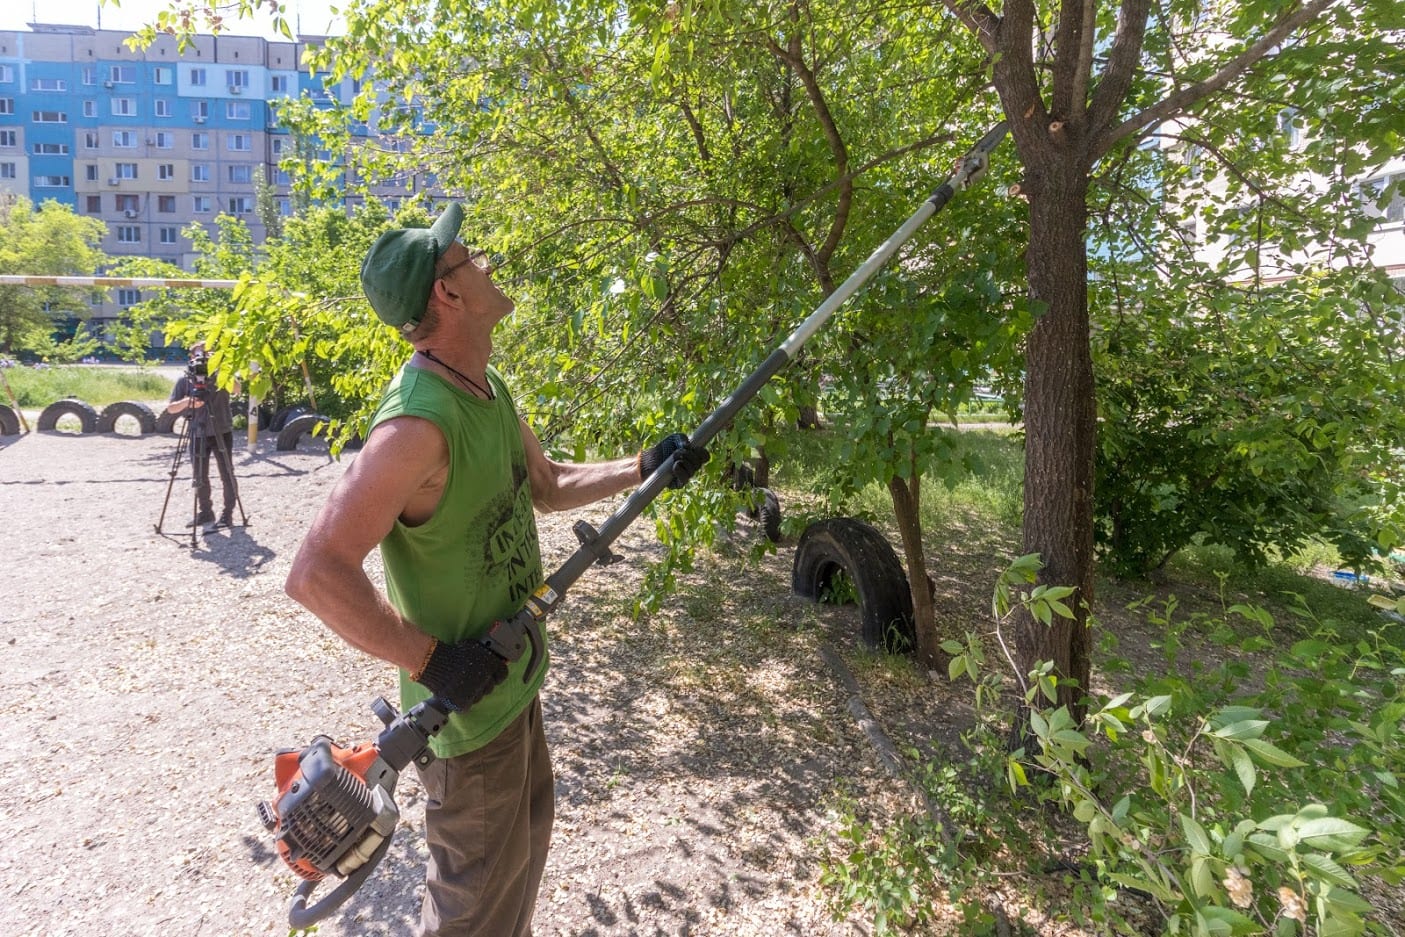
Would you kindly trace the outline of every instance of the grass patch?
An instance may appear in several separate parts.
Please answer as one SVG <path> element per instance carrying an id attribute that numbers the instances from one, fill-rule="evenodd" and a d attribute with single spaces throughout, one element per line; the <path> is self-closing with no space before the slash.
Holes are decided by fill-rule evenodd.
<path id="1" fill-rule="evenodd" d="M 21 407 L 27 409 L 41 409 L 59 400 L 71 397 L 81 400 L 99 409 L 117 401 L 166 400 L 174 382 L 154 372 L 74 365 L 37 368 L 15 367 L 5 369 L 4 376 Z"/>

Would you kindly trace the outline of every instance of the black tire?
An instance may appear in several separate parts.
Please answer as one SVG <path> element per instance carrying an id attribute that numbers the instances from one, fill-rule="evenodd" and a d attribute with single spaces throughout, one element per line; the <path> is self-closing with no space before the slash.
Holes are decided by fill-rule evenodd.
<path id="1" fill-rule="evenodd" d="M 7 406 L 0 406 L 0 436 L 15 435 L 20 432 L 20 422 L 18 416 L 14 410 Z"/>
<path id="2" fill-rule="evenodd" d="M 298 417 L 313 412 L 305 405 L 290 405 L 277 411 L 270 422 L 268 428 L 274 432 L 281 432 L 290 421 Z"/>
<path id="3" fill-rule="evenodd" d="M 181 419 L 181 415 L 177 413 L 172 413 L 164 410 L 156 416 L 155 431 L 159 433 L 172 433 L 176 431 L 177 421 Z"/>
<path id="4" fill-rule="evenodd" d="M 150 407 L 140 402 L 123 401 L 111 404 L 102 410 L 98 420 L 97 430 L 101 433 L 114 433 L 118 419 L 127 416 L 133 417 L 138 423 L 138 436 L 155 432 L 157 419 Z"/>
<path id="5" fill-rule="evenodd" d="M 738 491 L 749 489 L 755 486 L 755 469 L 747 463 L 735 463 L 729 467 L 725 477 L 727 482 L 732 489 Z"/>
<path id="6" fill-rule="evenodd" d="M 53 402 L 42 411 L 38 419 L 37 428 L 41 431 L 54 431 L 59 419 L 66 416 L 74 416 L 79 419 L 81 426 L 80 433 L 87 434 L 95 432 L 98 424 L 98 414 L 92 406 L 81 400 L 71 398 Z"/>
<path id="7" fill-rule="evenodd" d="M 762 496 L 762 500 L 757 510 L 757 518 L 767 539 L 773 543 L 779 543 L 782 539 L 781 525 L 782 515 L 779 499 L 770 489 L 758 488 L 757 490 Z"/>
<path id="8" fill-rule="evenodd" d="M 906 574 L 895 552 L 883 534 L 867 523 L 851 518 L 834 518 L 813 523 L 804 531 L 797 544 L 792 577 L 792 590 L 800 596 L 819 600 L 838 572 L 846 574 L 857 592 L 862 621 L 861 639 L 871 648 L 882 648 L 891 653 L 909 653 L 915 646 L 915 634 L 910 591 Z"/>
<path id="9" fill-rule="evenodd" d="M 307 413 L 296 416 L 287 422 L 279 432 L 276 445 L 277 451 L 291 451 L 296 449 L 303 434 L 311 432 L 318 425 L 328 422 L 329 418 L 321 414 Z"/>

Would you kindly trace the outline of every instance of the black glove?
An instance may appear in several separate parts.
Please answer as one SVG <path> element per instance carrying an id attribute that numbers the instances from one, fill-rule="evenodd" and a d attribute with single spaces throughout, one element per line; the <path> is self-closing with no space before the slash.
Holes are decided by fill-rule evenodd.
<path id="1" fill-rule="evenodd" d="M 465 640 L 452 644 L 437 642 L 417 680 L 446 703 L 455 712 L 467 709 L 479 701 L 507 678 L 508 668 L 504 659 L 477 640 Z"/>
<path id="2" fill-rule="evenodd" d="M 692 445 L 683 433 L 675 433 L 668 436 L 651 448 L 641 451 L 639 458 L 640 481 L 647 480 L 670 455 L 675 455 L 673 478 L 670 483 L 671 488 L 681 488 L 688 482 L 698 469 L 710 459 L 710 454 L 706 449 Z"/>

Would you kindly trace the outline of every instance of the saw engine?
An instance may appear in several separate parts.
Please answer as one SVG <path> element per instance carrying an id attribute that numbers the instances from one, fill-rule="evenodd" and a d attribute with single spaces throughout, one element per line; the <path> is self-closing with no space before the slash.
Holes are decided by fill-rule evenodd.
<path id="1" fill-rule="evenodd" d="M 435 760 L 428 739 L 441 730 L 448 715 L 431 699 L 400 715 L 385 699 L 377 698 L 371 708 L 386 726 L 375 741 L 344 749 L 326 735 L 316 736 L 304 749 L 282 749 L 275 758 L 275 797 L 258 805 L 260 821 L 274 836 L 277 852 L 290 869 L 303 880 L 293 898 L 288 919 L 294 928 L 303 928 L 331 913 L 349 898 L 381 860 L 389 847 L 400 816 L 393 795 L 400 773 L 411 761 L 423 767 Z M 345 879 L 337 888 L 309 908 L 306 901 L 328 873 Z"/>

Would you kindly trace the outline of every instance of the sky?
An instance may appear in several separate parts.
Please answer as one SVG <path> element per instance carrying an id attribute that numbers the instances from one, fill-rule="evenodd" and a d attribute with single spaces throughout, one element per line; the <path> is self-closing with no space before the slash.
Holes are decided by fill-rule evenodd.
<path id="1" fill-rule="evenodd" d="M 29 22 L 38 22 L 88 26 L 119 30 L 134 30 L 154 21 L 158 12 L 171 6 L 170 0 L 121 0 L 119 7 L 110 0 L 101 6 L 98 0 L 0 0 L 0 30 L 26 30 Z M 340 33 L 339 22 L 330 11 L 330 7 L 344 5 L 336 0 L 283 0 L 287 17 L 295 33 L 314 35 Z M 257 19 L 230 19 L 226 21 L 226 32 L 237 35 L 257 35 L 272 39 L 284 38 L 272 29 L 268 15 L 260 12 Z"/>

